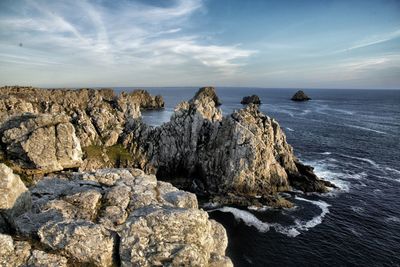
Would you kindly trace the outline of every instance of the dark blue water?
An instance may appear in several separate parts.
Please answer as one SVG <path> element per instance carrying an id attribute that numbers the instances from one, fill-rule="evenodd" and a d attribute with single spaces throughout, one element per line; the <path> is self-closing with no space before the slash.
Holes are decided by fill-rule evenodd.
<path id="1" fill-rule="evenodd" d="M 256 211 L 251 209 L 241 210 L 229 206 L 209 212 L 210 216 L 223 224 L 228 232 L 229 244 L 227 252 L 236 266 L 315 266 L 319 265 L 340 266 L 400 266 L 400 95 L 400 91 L 390 90 L 306 90 L 313 101 L 299 103 L 288 100 L 296 90 L 286 89 L 265 89 L 221 88 L 216 90 L 223 103 L 221 107 L 225 115 L 233 110 L 241 108 L 240 101 L 243 96 L 253 94 L 259 95 L 263 103 L 260 108 L 265 113 L 277 119 L 287 136 L 288 142 L 294 147 L 295 153 L 302 161 L 314 166 L 318 175 L 337 184 L 341 189 L 325 194 L 312 194 L 306 195 L 296 192 L 286 196 L 296 203 L 296 208 L 285 210 L 264 209 Z M 147 88 L 153 94 L 162 94 L 166 102 L 166 109 L 161 112 L 144 112 L 144 118 L 147 123 L 157 125 L 169 120 L 175 105 L 181 101 L 191 99 L 197 88 Z"/>

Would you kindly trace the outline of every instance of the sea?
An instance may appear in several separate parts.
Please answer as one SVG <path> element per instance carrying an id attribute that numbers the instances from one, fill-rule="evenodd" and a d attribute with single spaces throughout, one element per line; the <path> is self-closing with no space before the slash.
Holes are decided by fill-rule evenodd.
<path id="1" fill-rule="evenodd" d="M 301 161 L 314 167 L 317 176 L 335 183 L 339 188 L 324 194 L 309 193 L 305 194 L 299 191 L 286 192 L 281 194 L 295 203 L 294 208 L 282 209 L 225 206 L 221 207 L 205 207 L 211 218 L 221 223 L 227 231 L 229 243 L 226 252 L 236 266 L 400 266 L 400 90 L 320 89 L 308 89 L 304 90 L 313 100 L 306 102 L 294 102 L 289 99 L 298 89 L 228 88 L 217 88 L 217 93 L 222 103 L 221 108 L 225 116 L 243 107 L 240 103 L 243 96 L 255 94 L 259 96 L 262 102 L 259 109 L 267 115 L 276 119 L 286 134 L 288 143 L 293 146 L 295 154 Z M 152 94 L 159 94 L 164 97 L 166 108 L 160 111 L 143 111 L 143 120 L 150 125 L 157 126 L 168 121 L 178 103 L 193 97 L 198 88 L 144 88 Z M 133 88 L 115 88 L 116 91 L 129 91 Z"/>

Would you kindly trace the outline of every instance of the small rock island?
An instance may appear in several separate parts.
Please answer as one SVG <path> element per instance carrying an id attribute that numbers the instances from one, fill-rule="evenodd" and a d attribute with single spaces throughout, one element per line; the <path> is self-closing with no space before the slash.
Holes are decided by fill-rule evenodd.
<path id="1" fill-rule="evenodd" d="M 242 102 L 241 100 L 241 104 L 245 105 L 249 104 L 253 104 L 260 105 L 261 103 L 261 102 L 260 98 L 256 95 L 250 95 L 252 96 L 247 96 L 243 97 Z"/>
<path id="2" fill-rule="evenodd" d="M 296 92 L 291 99 L 293 101 L 306 101 L 311 100 L 311 98 L 307 96 L 304 92 L 305 91 L 300 90 Z"/>

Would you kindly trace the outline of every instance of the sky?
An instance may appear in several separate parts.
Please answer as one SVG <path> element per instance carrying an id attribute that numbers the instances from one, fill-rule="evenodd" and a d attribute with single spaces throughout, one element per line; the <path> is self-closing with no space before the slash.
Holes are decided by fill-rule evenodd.
<path id="1" fill-rule="evenodd" d="M 196 86 L 212 85 L 218 86 L 278 88 L 400 88 L 400 0 L 348 0 L 344 1 L 324 0 L 313 1 L 261 0 L 120 0 L 0 0 L 0 85 L 30 85 L 44 87 L 117 87 Z"/>

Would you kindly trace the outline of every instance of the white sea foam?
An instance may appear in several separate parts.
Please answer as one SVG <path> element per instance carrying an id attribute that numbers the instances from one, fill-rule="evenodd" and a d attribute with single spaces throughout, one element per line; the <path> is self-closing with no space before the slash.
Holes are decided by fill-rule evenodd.
<path id="1" fill-rule="evenodd" d="M 250 212 L 231 207 L 221 207 L 223 208 L 215 209 L 222 212 L 229 213 L 233 214 L 236 220 L 240 220 L 244 222 L 246 225 L 255 227 L 258 231 L 263 232 L 268 232 L 270 228 L 270 224 L 266 223 L 265 223 L 260 220 Z"/>
<path id="2" fill-rule="evenodd" d="M 350 182 L 343 180 L 343 178 L 348 177 L 348 175 L 342 172 L 338 172 L 332 171 L 328 168 L 333 166 L 334 165 L 327 163 L 322 162 L 324 161 L 308 161 L 310 162 L 305 162 L 305 164 L 310 165 L 314 167 L 314 173 L 319 177 L 323 179 L 331 182 L 337 186 L 340 190 L 348 192 L 350 188 Z"/>
<path id="3" fill-rule="evenodd" d="M 287 130 L 293 132 L 295 131 L 291 128 L 287 127 L 286 127 Z"/>
<path id="4" fill-rule="evenodd" d="M 352 128 L 354 128 L 367 131 L 373 132 L 381 134 L 388 134 L 385 132 L 381 131 L 370 128 L 354 125 L 348 124 L 347 124 L 342 124 L 345 126 Z"/>
<path id="5" fill-rule="evenodd" d="M 391 222 L 400 223 L 400 218 L 395 216 L 390 216 L 384 219 L 386 223 L 387 222 Z"/>
<path id="6" fill-rule="evenodd" d="M 356 212 L 356 213 L 360 214 L 364 212 L 364 208 L 363 207 L 355 206 L 351 206 L 352 211 Z"/>
<path id="7" fill-rule="evenodd" d="M 270 223 L 264 222 L 260 220 L 254 215 L 250 212 L 231 207 L 224 207 L 208 211 L 210 212 L 215 211 L 219 211 L 233 214 L 236 220 L 243 221 L 246 225 L 255 227 L 258 231 L 263 232 L 268 232 L 271 227 L 277 232 L 286 235 L 290 237 L 295 237 L 302 233 L 299 231 L 307 231 L 312 228 L 322 223 L 323 218 L 329 213 L 329 204 L 323 201 L 315 201 L 302 198 L 296 196 L 295 199 L 311 203 L 319 207 L 322 212 L 318 215 L 314 216 L 311 220 L 305 221 L 299 220 L 295 220 L 294 225 L 284 226 L 278 223 Z"/>
<path id="8" fill-rule="evenodd" d="M 381 168 L 379 164 L 378 164 L 374 161 L 370 159 L 361 157 L 357 157 L 344 154 L 339 154 L 340 156 L 353 159 L 368 163 L 372 166 L 376 168 L 377 169 L 381 170 Z"/>
<path id="9" fill-rule="evenodd" d="M 318 206 L 322 211 L 319 215 L 313 217 L 311 220 L 307 221 L 302 221 L 296 220 L 296 228 L 300 230 L 304 230 L 306 231 L 311 228 L 315 227 L 317 225 L 322 223 L 322 219 L 329 213 L 329 204 L 323 201 L 315 201 L 306 199 L 299 197 L 296 196 L 295 199 L 311 203 Z"/>
<path id="10" fill-rule="evenodd" d="M 400 174 L 400 171 L 396 169 L 388 167 L 385 167 L 386 170 L 397 174 Z"/>
<path id="11" fill-rule="evenodd" d="M 319 154 L 326 155 L 331 155 L 333 153 L 329 152 L 323 152 Z"/>

